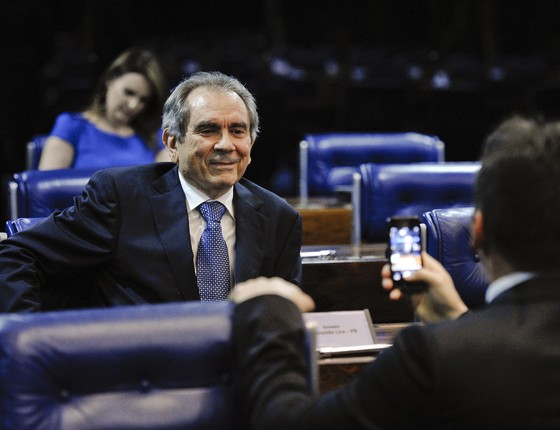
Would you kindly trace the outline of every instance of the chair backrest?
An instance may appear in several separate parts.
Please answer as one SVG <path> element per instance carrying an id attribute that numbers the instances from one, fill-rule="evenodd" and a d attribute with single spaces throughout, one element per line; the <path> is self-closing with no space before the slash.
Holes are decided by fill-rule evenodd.
<path id="1" fill-rule="evenodd" d="M 0 328 L 0 367 L 2 414 L 3 429 L 51 428 L 76 429 L 94 428 L 100 429 L 141 428 L 152 429 L 195 428 L 230 429 L 241 428 L 239 397 L 232 350 L 230 312 L 229 303 L 206 304 L 191 303 L 58 312 L 29 315 L 15 315 L 2 318 Z"/>
<path id="2" fill-rule="evenodd" d="M 34 225 L 43 220 L 45 217 L 40 217 L 36 218 L 19 218 L 12 220 L 6 221 L 6 232 L 7 238 Z"/>
<path id="3" fill-rule="evenodd" d="M 463 207 L 472 205 L 476 175 L 480 167 L 480 162 L 444 162 L 442 163 L 417 163 L 386 165 L 368 163 L 360 166 L 361 183 L 359 220 L 353 223 L 360 225 L 362 241 L 375 243 L 386 241 L 386 227 L 387 219 L 392 216 L 416 216 L 420 218 L 424 212 L 438 208 Z"/>
<path id="4" fill-rule="evenodd" d="M 97 169 L 60 169 L 43 171 L 35 170 L 27 170 L 13 175 L 13 179 L 9 181 L 9 214 L 11 219 L 41 217 L 45 217 L 57 210 L 63 209 L 73 204 L 73 198 L 81 194 L 89 179 Z"/>
<path id="5" fill-rule="evenodd" d="M 38 169 L 39 164 L 42 152 L 46 141 L 49 135 L 36 135 L 26 144 L 26 170 L 34 170 Z"/>
<path id="6" fill-rule="evenodd" d="M 0 317 L 0 428 L 14 430 L 47 428 L 71 430 L 96 429 L 100 430 L 139 429 L 244 429 L 238 377 L 235 364 L 231 326 L 232 303 L 226 302 L 206 303 L 186 302 L 180 303 L 10 315 Z"/>
<path id="7" fill-rule="evenodd" d="M 300 196 L 305 199 L 308 195 L 325 196 L 332 195 L 339 189 L 350 190 L 352 183 L 352 175 L 359 171 L 359 166 L 364 163 L 375 163 L 379 164 L 421 162 L 439 162 L 444 161 L 444 144 L 438 137 L 434 136 L 411 132 L 393 133 L 341 133 L 307 134 L 300 144 Z"/>
<path id="8" fill-rule="evenodd" d="M 477 308 L 485 303 L 485 293 L 489 282 L 480 262 L 479 258 L 471 246 L 471 224 L 474 207 L 463 207 L 465 208 L 437 209 L 422 214 L 422 222 L 426 225 L 427 247 L 427 252 L 441 263 L 450 274 L 460 295 L 469 308 Z"/>

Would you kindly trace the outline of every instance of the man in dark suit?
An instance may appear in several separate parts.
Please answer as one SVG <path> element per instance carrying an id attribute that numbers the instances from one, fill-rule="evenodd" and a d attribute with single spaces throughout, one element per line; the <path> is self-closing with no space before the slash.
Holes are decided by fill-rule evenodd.
<path id="1" fill-rule="evenodd" d="M 180 83 L 170 96 L 164 107 L 163 138 L 172 162 L 125 168 L 106 169 L 93 175 L 83 193 L 70 208 L 52 215 L 39 224 L 0 243 L 0 306 L 2 311 L 42 310 L 53 308 L 151 303 L 202 299 L 197 283 L 196 256 L 199 242 L 207 223 L 197 209 L 205 201 L 219 202 L 226 208 L 220 223 L 227 250 L 225 259 L 229 267 L 226 283 L 230 285 L 259 276 L 276 276 L 299 285 L 301 274 L 301 218 L 298 212 L 279 197 L 242 177 L 251 159 L 250 154 L 259 129 L 258 117 L 254 98 L 246 88 L 235 79 L 219 73 L 199 73 Z"/>
<path id="2" fill-rule="evenodd" d="M 247 413 L 253 429 L 290 429 L 554 429 L 560 428 L 560 245 L 560 124 L 541 125 L 518 117 L 505 122 L 488 138 L 476 187 L 473 243 L 492 282 L 487 291 L 487 307 L 470 313 L 454 289 L 450 276 L 436 260 L 424 253 L 424 268 L 407 280 L 427 282 L 429 290 L 411 296 L 417 312 L 427 324 L 410 326 L 398 335 L 392 347 L 384 351 L 348 386 L 314 399 L 308 392 L 304 358 L 304 328 L 299 312 L 313 310 L 313 301 L 296 287 L 278 279 L 257 279 L 240 285 L 231 295 L 235 303 L 234 326 Z M 384 286 L 396 300 L 404 293 L 394 288 L 387 266 L 382 272 Z"/>

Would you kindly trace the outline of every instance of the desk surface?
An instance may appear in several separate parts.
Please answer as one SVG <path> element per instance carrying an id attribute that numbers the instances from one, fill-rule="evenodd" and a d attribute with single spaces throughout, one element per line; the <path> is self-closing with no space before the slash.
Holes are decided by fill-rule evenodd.
<path id="1" fill-rule="evenodd" d="M 303 264 L 340 263 L 346 262 L 361 261 L 386 261 L 386 244 L 380 243 L 371 243 L 373 244 L 347 245 L 316 245 L 302 246 L 301 252 Z"/>

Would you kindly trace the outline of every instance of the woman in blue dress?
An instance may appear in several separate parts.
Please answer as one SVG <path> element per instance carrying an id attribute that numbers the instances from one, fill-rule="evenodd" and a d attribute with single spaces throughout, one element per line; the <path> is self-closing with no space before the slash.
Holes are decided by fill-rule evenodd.
<path id="1" fill-rule="evenodd" d="M 59 115 L 43 149 L 39 165 L 40 170 L 71 168 L 100 168 L 151 163 L 155 161 L 169 161 L 162 142 L 160 126 L 162 107 L 168 94 L 168 88 L 162 68 L 153 54 L 148 51 L 137 49 L 131 49 L 120 55 L 108 68 L 98 80 L 91 103 L 85 111 L 77 113 L 64 112 Z"/>

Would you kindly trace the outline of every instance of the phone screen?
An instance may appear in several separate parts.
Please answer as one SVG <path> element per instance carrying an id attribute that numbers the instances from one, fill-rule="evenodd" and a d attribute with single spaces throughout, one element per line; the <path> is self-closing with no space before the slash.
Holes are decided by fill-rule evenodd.
<path id="1" fill-rule="evenodd" d="M 422 235 L 420 226 L 418 222 L 410 221 L 406 222 L 402 221 L 389 226 L 389 237 L 390 263 L 393 280 L 398 283 L 416 271 L 422 268 L 422 259 L 421 255 L 422 247 Z"/>

